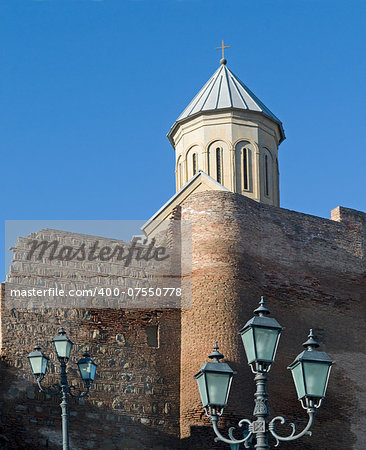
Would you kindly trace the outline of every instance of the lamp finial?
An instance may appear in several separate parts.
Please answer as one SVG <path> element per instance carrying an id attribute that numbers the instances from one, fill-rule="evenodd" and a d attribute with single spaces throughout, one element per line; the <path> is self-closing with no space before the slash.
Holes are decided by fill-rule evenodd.
<path id="1" fill-rule="evenodd" d="M 303 343 L 303 347 L 305 347 L 308 351 L 312 351 L 316 348 L 319 347 L 319 343 L 315 340 L 315 336 L 313 332 L 313 329 L 310 329 L 310 330 L 307 341 Z"/>
<path id="2" fill-rule="evenodd" d="M 269 314 L 270 314 L 270 310 L 265 306 L 264 296 L 261 296 L 261 299 L 259 303 L 259 307 L 254 310 L 254 314 L 258 315 L 259 316 L 265 316 Z"/>
<path id="3" fill-rule="evenodd" d="M 215 344 L 213 348 L 214 350 L 208 357 L 218 363 L 221 361 L 219 360 L 224 358 L 224 355 L 220 352 L 218 350 L 219 348 L 218 343 L 219 342 L 215 341 Z"/>

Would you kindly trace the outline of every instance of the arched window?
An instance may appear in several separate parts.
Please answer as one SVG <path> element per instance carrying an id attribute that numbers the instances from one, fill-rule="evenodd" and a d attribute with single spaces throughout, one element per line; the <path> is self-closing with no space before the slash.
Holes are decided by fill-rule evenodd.
<path id="1" fill-rule="evenodd" d="M 265 154 L 264 159 L 264 163 L 265 177 L 264 181 L 265 185 L 265 195 L 268 196 L 269 196 L 269 165 L 268 156 L 269 155 Z"/>
<path id="2" fill-rule="evenodd" d="M 249 184 L 248 158 L 248 150 L 247 148 L 243 148 L 242 156 L 243 158 L 242 162 L 243 164 L 243 186 L 244 190 L 248 190 Z"/>
<path id="3" fill-rule="evenodd" d="M 248 142 L 244 141 L 240 141 L 235 144 L 234 167 L 234 187 L 236 192 L 246 195 L 253 192 L 253 156 L 254 148 L 252 144 Z"/>
<path id="4" fill-rule="evenodd" d="M 178 178 L 179 188 L 181 188 L 183 183 L 182 176 L 182 166 L 181 162 L 179 162 L 178 167 Z"/>
<path id="5" fill-rule="evenodd" d="M 195 153 L 194 152 L 192 156 L 193 170 L 193 174 L 194 176 L 197 172 L 197 154 Z"/>
<path id="6" fill-rule="evenodd" d="M 222 174 L 221 171 L 221 148 L 217 147 L 219 148 L 216 148 L 216 178 L 219 183 L 221 183 Z"/>

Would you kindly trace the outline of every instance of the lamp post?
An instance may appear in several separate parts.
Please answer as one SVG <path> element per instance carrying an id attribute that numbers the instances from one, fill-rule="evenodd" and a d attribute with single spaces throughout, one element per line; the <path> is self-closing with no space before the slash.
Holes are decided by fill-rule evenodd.
<path id="1" fill-rule="evenodd" d="M 297 434 L 295 424 L 291 423 L 292 431 L 289 436 L 278 435 L 276 431 L 276 422 L 285 423 L 285 419 L 280 415 L 269 421 L 269 412 L 266 387 L 269 371 L 274 361 L 277 348 L 282 328 L 275 319 L 267 317 L 270 312 L 266 307 L 262 296 L 258 309 L 254 309 L 255 316 L 247 322 L 239 332 L 242 338 L 248 361 L 252 371 L 255 375 L 254 380 L 256 384 L 254 415 L 255 421 L 245 419 L 239 420 L 239 427 L 248 426 L 248 432 L 244 439 L 236 439 L 233 434 L 234 428 L 230 428 L 228 432 L 229 438 L 225 438 L 218 429 L 218 422 L 227 403 L 231 384 L 234 373 L 228 365 L 219 361 L 224 357 L 218 350 L 217 341 L 213 352 L 208 356 L 214 362 L 207 362 L 195 376 L 197 381 L 202 403 L 207 415 L 211 420 L 216 437 L 214 441 L 221 441 L 230 444 L 244 444 L 245 448 L 253 448 L 251 441 L 256 441 L 254 448 L 258 450 L 266 450 L 270 448 L 268 442 L 269 435 L 275 437 L 277 447 L 281 441 L 291 441 L 306 435 L 311 435 L 310 429 L 314 421 L 315 414 L 325 396 L 331 367 L 334 363 L 327 354 L 316 350 L 319 346 L 311 329 L 307 340 L 303 345 L 306 349 L 297 356 L 287 369 L 291 370 L 299 400 L 309 416 L 308 422 L 304 430 Z"/>
<path id="2" fill-rule="evenodd" d="M 40 390 L 46 394 L 56 396 L 60 395 L 62 400 L 60 405 L 62 412 L 62 428 L 63 450 L 69 450 L 69 441 L 68 422 L 69 418 L 68 395 L 75 398 L 82 398 L 88 395 L 91 383 L 94 379 L 97 367 L 86 351 L 81 359 L 77 363 L 79 370 L 80 376 L 84 383 L 86 388 L 86 392 L 83 392 L 75 386 L 68 384 L 66 367 L 69 360 L 73 343 L 66 335 L 65 329 L 61 328 L 53 340 L 54 345 L 61 368 L 60 377 L 60 384 L 56 383 L 52 384 L 51 388 L 41 386 L 47 371 L 47 366 L 49 358 L 42 353 L 39 346 L 35 347 L 33 352 L 28 355 L 28 359 L 33 373 L 35 377 Z"/>

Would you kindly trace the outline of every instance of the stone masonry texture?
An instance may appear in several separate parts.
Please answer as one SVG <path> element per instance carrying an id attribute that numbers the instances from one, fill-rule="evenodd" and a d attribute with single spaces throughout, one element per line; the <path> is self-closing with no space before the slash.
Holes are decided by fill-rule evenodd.
<path id="1" fill-rule="evenodd" d="M 272 316 L 284 327 L 274 364 L 269 374 L 268 386 L 271 416 L 283 415 L 302 429 L 308 418 L 298 401 L 290 372 L 286 368 L 301 350 L 310 328 L 314 329 L 322 349 L 337 361 L 332 370 L 326 398 L 317 414 L 312 436 L 289 443 L 281 443 L 279 448 L 311 450 L 320 449 L 366 449 L 366 420 L 365 416 L 366 384 L 363 374 L 366 363 L 365 245 L 366 214 L 340 207 L 332 211 L 332 221 L 263 204 L 230 192 L 213 191 L 193 194 L 175 211 L 174 218 L 190 221 L 192 225 L 192 306 L 181 309 L 133 309 L 44 308 L 40 310 L 7 308 L 4 285 L 1 291 L 1 329 L 0 448 L 27 449 L 60 448 L 60 409 L 57 401 L 39 393 L 32 378 L 26 356 L 37 342 L 44 344 L 44 352 L 52 354 L 50 340 L 62 324 L 76 344 L 73 350 L 74 363 L 87 346 L 98 364 L 98 374 L 89 397 L 83 402 L 70 401 L 70 433 L 72 449 L 228 449 L 227 445 L 213 442 L 214 434 L 201 406 L 194 375 L 206 360 L 216 339 L 226 360 L 237 373 L 234 378 L 228 406 L 220 423 L 224 432 L 242 418 L 252 418 L 254 383 L 238 331 L 252 316 L 260 296 L 264 295 Z M 159 347 L 149 347 L 146 327 L 157 326 L 159 331 Z M 276 427 L 279 434 L 288 435 L 291 428 L 287 424 Z M 52 358 L 48 383 L 55 379 L 55 362 Z M 78 380 L 74 364 L 70 364 L 70 379 Z M 187 236 L 180 236 L 183 248 Z M 17 273 L 23 269 L 14 261 Z"/>

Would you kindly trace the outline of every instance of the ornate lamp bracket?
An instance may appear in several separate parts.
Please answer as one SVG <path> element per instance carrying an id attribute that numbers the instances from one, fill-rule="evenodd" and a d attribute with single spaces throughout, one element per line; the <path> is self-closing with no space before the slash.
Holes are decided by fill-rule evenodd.
<path id="1" fill-rule="evenodd" d="M 313 424 L 316 412 L 316 408 L 313 402 L 308 403 L 307 411 L 309 418 L 307 425 L 300 433 L 296 434 L 296 424 L 290 423 L 293 432 L 288 436 L 282 436 L 277 434 L 276 429 L 276 422 L 279 421 L 283 425 L 287 420 L 281 416 L 277 416 L 269 422 L 267 418 L 270 414 L 268 404 L 266 386 L 268 377 L 266 372 L 257 372 L 255 378 L 257 388 L 255 394 L 255 403 L 253 415 L 257 418 L 253 421 L 246 419 L 239 420 L 238 426 L 242 427 L 245 423 L 248 424 L 248 433 L 246 437 L 242 439 L 235 439 L 234 434 L 235 427 L 231 427 L 228 431 L 229 438 L 225 438 L 221 433 L 218 427 L 218 422 L 222 413 L 221 414 L 210 410 L 210 416 L 216 436 L 215 441 L 221 441 L 230 444 L 240 444 L 244 443 L 245 448 L 252 448 L 251 439 L 254 437 L 257 443 L 256 448 L 263 449 L 269 449 L 268 438 L 269 433 L 275 438 L 276 442 L 275 447 L 279 447 L 280 441 L 290 441 L 295 440 L 305 435 L 311 436 L 311 431 L 309 431 Z"/>
<path id="2" fill-rule="evenodd" d="M 278 435 L 275 430 L 276 425 L 275 422 L 279 420 L 282 425 L 287 421 L 283 416 L 278 416 L 272 419 L 268 425 L 269 431 L 274 438 L 276 439 L 276 443 L 275 447 L 279 446 L 280 441 L 290 441 L 295 440 L 305 435 L 311 436 L 313 432 L 309 431 L 312 426 L 314 422 L 314 418 L 316 413 L 316 408 L 308 408 L 307 411 L 309 418 L 308 422 L 306 426 L 302 432 L 296 434 L 296 425 L 293 423 L 289 423 L 292 428 L 292 432 L 288 437 Z"/>
<path id="3" fill-rule="evenodd" d="M 36 378 L 37 384 L 39 388 L 39 391 L 52 396 L 56 396 L 60 394 L 62 390 L 62 386 L 57 383 L 52 384 L 50 387 L 44 387 L 42 384 L 42 383 L 44 376 L 40 376 Z"/>
<path id="4" fill-rule="evenodd" d="M 86 387 L 86 391 L 84 392 L 79 388 L 77 386 L 71 385 L 69 386 L 68 391 L 71 397 L 80 399 L 81 398 L 85 397 L 88 395 L 90 388 L 90 383 L 85 383 Z M 77 390 L 79 391 L 77 393 L 73 393 Z"/>
<path id="5" fill-rule="evenodd" d="M 252 422 L 247 419 L 243 419 L 239 421 L 238 426 L 241 427 L 246 423 L 249 425 L 249 431 L 248 435 L 244 438 L 239 440 L 235 438 L 233 432 L 234 434 L 235 427 L 231 427 L 228 431 L 229 437 L 229 439 L 224 437 L 220 432 L 217 425 L 220 416 L 214 415 L 216 416 L 211 416 L 211 419 L 213 426 L 214 431 L 217 437 L 215 438 L 215 442 L 221 441 L 226 443 L 229 444 L 236 444 L 247 443 L 247 442 L 251 436 L 252 436 L 253 432 Z"/>

